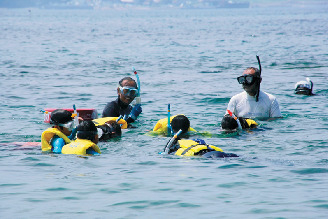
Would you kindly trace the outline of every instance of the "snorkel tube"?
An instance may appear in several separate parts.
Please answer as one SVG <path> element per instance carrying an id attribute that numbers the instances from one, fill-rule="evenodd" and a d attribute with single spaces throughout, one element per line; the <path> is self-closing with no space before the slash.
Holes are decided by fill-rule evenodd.
<path id="1" fill-rule="evenodd" d="M 313 83 L 310 79 L 310 78 L 307 77 L 306 80 L 309 84 L 310 82 L 311 87 L 311 91 L 310 95 L 313 95 L 312 90 L 313 92 Z"/>
<path id="2" fill-rule="evenodd" d="M 75 126 L 77 126 L 79 124 L 78 117 L 79 116 L 77 112 L 75 104 L 73 104 L 74 114 L 72 114 L 72 116 L 74 119 Z"/>
<path id="3" fill-rule="evenodd" d="M 165 154 L 168 154 L 169 151 L 173 145 L 176 141 L 178 137 L 182 132 L 181 128 L 170 140 L 164 148 L 163 150 Z"/>
<path id="4" fill-rule="evenodd" d="M 140 89 L 140 80 L 137 72 L 133 66 L 132 68 L 133 72 L 135 75 L 137 79 L 138 93 L 135 99 L 136 99 L 135 104 L 141 104 Z"/>
<path id="5" fill-rule="evenodd" d="M 169 136 L 172 132 L 172 128 L 170 122 L 170 104 L 168 104 L 168 116 L 167 129 L 167 133 Z"/>
<path id="6" fill-rule="evenodd" d="M 238 129 L 242 130 L 242 127 L 240 122 L 238 118 L 239 117 L 237 117 L 229 110 L 227 110 L 227 111 L 231 117 L 235 119 L 238 125 Z"/>
<path id="7" fill-rule="evenodd" d="M 257 54 L 256 57 L 258 62 L 260 74 L 260 78 L 261 76 L 261 72 L 262 70 L 259 56 Z M 260 84 L 259 82 L 258 89 L 256 96 L 256 102 L 258 102 L 259 95 L 260 91 Z"/>

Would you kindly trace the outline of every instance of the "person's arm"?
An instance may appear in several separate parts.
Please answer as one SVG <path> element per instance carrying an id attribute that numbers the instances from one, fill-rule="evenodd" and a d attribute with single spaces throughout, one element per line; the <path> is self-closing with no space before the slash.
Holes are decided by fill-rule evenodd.
<path id="1" fill-rule="evenodd" d="M 64 140 L 64 139 L 57 137 L 58 138 L 54 138 L 51 142 L 51 146 L 52 144 L 53 150 L 51 150 L 55 153 L 61 153 L 62 149 L 62 147 L 66 144 Z"/>
<path id="2" fill-rule="evenodd" d="M 271 105 L 270 116 L 272 118 L 282 118 L 282 114 L 281 114 L 278 101 L 275 99 L 277 98 L 275 98 L 272 103 Z"/>
<path id="3" fill-rule="evenodd" d="M 73 140 L 75 137 L 77 132 L 77 128 L 74 128 L 72 131 L 70 136 L 66 136 L 71 140 Z"/>

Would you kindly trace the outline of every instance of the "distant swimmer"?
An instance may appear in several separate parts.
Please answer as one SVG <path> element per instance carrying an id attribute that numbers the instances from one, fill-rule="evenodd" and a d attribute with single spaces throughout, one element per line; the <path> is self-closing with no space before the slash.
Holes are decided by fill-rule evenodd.
<path id="1" fill-rule="evenodd" d="M 190 129 L 190 123 L 187 117 L 183 116 L 176 120 L 172 119 L 172 131 L 174 132 L 174 136 L 167 144 L 164 149 L 164 153 L 177 155 L 180 156 L 200 156 L 208 158 L 214 158 L 235 157 L 239 157 L 235 154 L 231 153 L 225 153 L 221 148 L 211 145 L 206 144 L 203 139 L 187 139 L 182 137 L 188 137 L 188 132 Z"/>
<path id="2" fill-rule="evenodd" d="M 295 84 L 295 91 L 294 89 L 295 94 L 299 94 L 311 96 L 314 95 L 313 92 L 313 82 L 308 78 L 306 78 L 306 81 L 300 81 Z"/>
<path id="3" fill-rule="evenodd" d="M 77 127 L 77 139 L 68 144 L 64 145 L 62 149 L 62 154 L 66 154 L 87 155 L 96 155 L 101 154 L 101 152 L 98 146 L 97 147 L 98 139 L 98 133 L 97 129 L 95 125 L 92 121 L 82 121 Z"/>
<path id="4" fill-rule="evenodd" d="M 252 67 L 247 68 L 244 72 L 242 76 L 237 77 L 237 80 L 242 86 L 245 91 L 234 96 L 230 100 L 227 109 L 231 111 L 235 115 L 238 117 L 249 118 L 277 118 L 282 117 L 279 107 L 278 102 L 274 96 L 266 92 L 260 91 L 260 84 L 262 80 L 261 73 L 261 66 L 260 61 L 258 55 L 257 57 L 260 69 Z"/>
<path id="5" fill-rule="evenodd" d="M 50 124 L 54 125 L 50 128 L 49 128 L 42 133 L 41 140 L 41 145 L 42 151 L 48 152 L 61 153 L 62 149 L 62 147 L 66 144 L 70 143 L 75 137 L 76 133 L 75 122 L 74 124 L 72 113 L 66 110 L 60 109 L 56 109 L 51 113 Z"/>
<path id="6" fill-rule="evenodd" d="M 123 119 L 129 124 L 135 121 L 142 111 L 141 104 L 137 103 L 133 108 L 130 104 L 135 98 L 138 94 L 139 90 L 137 84 L 133 78 L 129 77 L 124 77 L 119 81 L 119 85 L 117 89 L 118 98 L 114 101 L 107 103 L 107 104 L 104 109 L 102 115 L 102 117 L 116 117 L 123 116 Z"/>

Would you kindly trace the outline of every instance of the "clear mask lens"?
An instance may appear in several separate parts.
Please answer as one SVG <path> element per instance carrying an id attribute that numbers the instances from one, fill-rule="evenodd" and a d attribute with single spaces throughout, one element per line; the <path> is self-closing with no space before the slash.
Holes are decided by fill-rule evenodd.
<path id="1" fill-rule="evenodd" d="M 70 122 L 64 124 L 60 124 L 58 125 L 66 128 L 70 131 L 72 131 L 74 129 L 75 125 L 74 121 L 70 121 Z"/>
<path id="2" fill-rule="evenodd" d="M 125 96 L 131 97 L 135 97 L 137 95 L 138 91 L 136 88 L 132 87 L 119 87 L 121 92 L 121 94 L 123 94 Z"/>

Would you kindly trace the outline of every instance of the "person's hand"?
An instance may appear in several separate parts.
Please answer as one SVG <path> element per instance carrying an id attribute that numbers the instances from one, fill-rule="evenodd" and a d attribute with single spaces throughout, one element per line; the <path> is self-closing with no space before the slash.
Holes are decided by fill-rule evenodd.
<path id="1" fill-rule="evenodd" d="M 141 104 L 136 104 L 131 111 L 130 115 L 128 116 L 130 117 L 134 120 L 136 120 L 139 115 L 142 111 Z"/>

